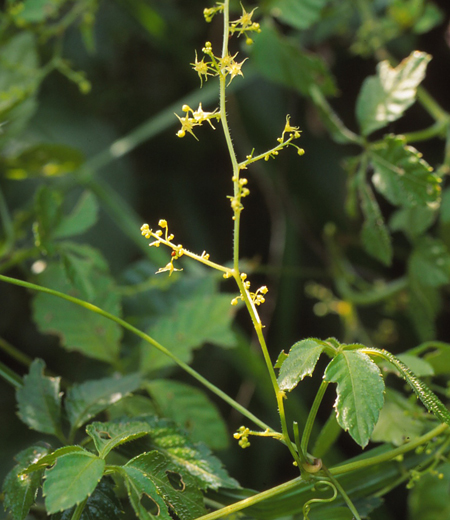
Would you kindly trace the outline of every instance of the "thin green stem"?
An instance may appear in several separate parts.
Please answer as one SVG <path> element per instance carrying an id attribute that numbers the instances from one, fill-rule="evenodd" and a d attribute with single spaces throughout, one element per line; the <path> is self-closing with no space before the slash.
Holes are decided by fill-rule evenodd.
<path id="1" fill-rule="evenodd" d="M 0 377 L 2 378 L 12 386 L 16 389 L 20 388 L 23 384 L 22 379 L 14 372 L 8 367 L 1 362 L 0 363 Z"/>
<path id="2" fill-rule="evenodd" d="M 12 358 L 27 367 L 31 366 L 32 360 L 30 357 L 23 353 L 4 339 L 0 337 L 0 349 Z"/>
<path id="3" fill-rule="evenodd" d="M 76 507 L 72 515 L 71 520 L 80 520 L 82 514 L 86 504 L 87 500 L 87 497 L 86 499 L 79 503 Z"/>
<path id="4" fill-rule="evenodd" d="M 90 303 L 52 289 L 31 283 L 2 275 L 0 275 L 0 281 L 20 286 L 31 290 L 49 294 L 64 299 L 91 311 L 115 322 L 119 325 L 141 338 L 173 360 L 179 366 L 212 392 L 222 399 L 262 429 L 266 429 L 273 431 L 269 426 L 254 415 L 202 376 L 200 374 L 155 340 L 146 334 L 122 319 L 117 317 Z"/>
<path id="5" fill-rule="evenodd" d="M 327 388 L 330 382 L 323 380 L 316 395 L 305 425 L 302 437 L 301 446 L 301 450 L 306 458 L 308 451 L 308 446 L 310 437 L 317 414 L 319 408 Z"/>
<path id="6" fill-rule="evenodd" d="M 327 468 L 323 467 L 323 472 L 327 475 L 331 482 L 336 488 L 341 495 L 344 501 L 354 516 L 354 520 L 361 520 L 361 518 L 353 503 L 339 482 L 335 479 Z"/>

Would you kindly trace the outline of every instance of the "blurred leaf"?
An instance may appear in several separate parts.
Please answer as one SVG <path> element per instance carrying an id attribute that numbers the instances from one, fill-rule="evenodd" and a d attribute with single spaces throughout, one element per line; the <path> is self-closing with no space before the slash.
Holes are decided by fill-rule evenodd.
<path id="1" fill-rule="evenodd" d="M 192 358 L 192 350 L 201 346 L 206 342 L 215 344 L 224 347 L 235 347 L 236 340 L 231 328 L 231 324 L 237 308 L 230 305 L 231 298 L 228 294 L 211 294 L 195 296 L 179 302 L 171 314 L 163 316 L 149 329 L 148 334 L 184 361 L 189 363 Z M 142 357 L 140 367 L 142 371 L 154 371 L 166 366 L 173 364 L 172 360 L 156 349 L 144 341 L 141 345 Z"/>
<path id="2" fill-rule="evenodd" d="M 440 24 L 444 21 L 444 14 L 442 10 L 435 4 L 429 1 L 425 2 L 424 11 L 421 16 L 417 20 L 413 28 L 414 33 L 419 34 L 423 34 L 428 32 L 435 27 Z"/>
<path id="3" fill-rule="evenodd" d="M 406 352 L 401 354 L 396 357 L 401 360 L 416 376 L 421 377 L 434 376 L 434 370 L 431 364 L 426 360 L 412 354 Z"/>
<path id="4" fill-rule="evenodd" d="M 34 319 L 40 331 L 44 333 L 53 333 L 60 336 L 62 346 L 69 350 L 77 350 L 89 357 L 108 362 L 113 362 L 117 359 L 122 331 L 117 324 L 93 312 L 64 300 L 44 293 L 39 293 L 33 299 L 33 313 Z M 120 298 L 111 277 L 105 273 L 93 270 L 90 279 L 95 295 L 93 302 L 101 308 L 115 315 L 120 317 Z M 75 296 L 79 294 L 68 280 L 62 267 L 54 263 L 50 263 L 38 279 L 41 285 Z"/>
<path id="5" fill-rule="evenodd" d="M 422 341 L 426 341 L 434 338 L 436 334 L 435 320 L 441 307 L 441 301 L 439 293 L 436 287 L 427 286 L 422 283 L 421 279 L 411 275 L 411 271 L 409 274 L 409 299 L 407 311 L 414 326 Z"/>
<path id="6" fill-rule="evenodd" d="M 401 231 L 408 237 L 412 239 L 416 238 L 424 233 L 434 222 L 437 215 L 437 211 L 427 206 L 417 206 L 409 208 L 404 208 L 396 211 L 392 216 L 389 222 L 389 226 L 392 231 Z"/>
<path id="7" fill-rule="evenodd" d="M 61 176 L 76 170 L 84 163 L 84 155 L 78 150 L 68 145 L 49 143 L 44 143 L 28 147 L 18 155 L 7 159 L 6 164 L 6 176 L 11 179 L 20 180 L 35 177 L 54 177 Z"/>
<path id="8" fill-rule="evenodd" d="M 342 144 L 359 142 L 359 137 L 348 129 L 343 123 L 339 117 L 334 111 L 327 101 L 325 97 L 317 86 L 311 84 L 310 91 L 311 97 L 320 115 L 322 121 L 328 130 L 333 140 L 338 143 Z"/>
<path id="9" fill-rule="evenodd" d="M 35 472 L 30 475 L 22 475 L 22 471 L 31 464 L 36 462 L 48 452 L 48 449 L 40 446 L 32 446 L 17 454 L 15 458 L 18 463 L 6 476 L 3 483 L 2 492 L 4 495 L 4 506 L 5 510 L 9 510 L 13 520 L 24 520 L 28 515 L 29 510 L 35 501 L 38 489 L 40 486 L 43 474 L 43 470 Z"/>
<path id="10" fill-rule="evenodd" d="M 409 273 L 410 277 L 420 280 L 420 283 L 425 286 L 438 287 L 446 284 L 450 282 L 450 254 L 442 241 L 427 236 L 422 238 L 416 245 L 409 259 Z"/>
<path id="11" fill-rule="evenodd" d="M 354 440 L 363 448 L 367 445 L 378 418 L 380 411 L 383 406 L 384 382 L 378 367 L 366 354 L 354 350 L 348 351 L 343 350 L 329 364 L 325 370 L 324 380 L 337 383 L 337 398 L 335 405 L 337 421 L 344 430 L 348 431 Z"/>
<path id="12" fill-rule="evenodd" d="M 116 494 L 116 485 L 108 478 L 103 478 L 99 483 L 92 494 L 88 498 L 81 515 L 80 520 L 123 520 L 123 515 L 122 506 Z M 61 513 L 57 513 L 52 516 L 52 520 L 72 520 L 76 505 L 72 508 L 68 509 Z"/>
<path id="13" fill-rule="evenodd" d="M 101 458 L 106 458 L 109 452 L 124 443 L 137 439 L 150 433 L 152 429 L 150 425 L 144 421 L 134 420 L 130 421 L 106 422 L 93 422 L 86 427 L 86 432 L 92 439 Z"/>
<path id="14" fill-rule="evenodd" d="M 435 350 L 428 353 L 424 356 L 425 360 L 430 363 L 433 368 L 435 375 L 450 375 L 450 345 L 441 343 L 440 342 L 434 346 Z"/>
<path id="15" fill-rule="evenodd" d="M 45 186 L 40 186 L 35 196 L 35 204 L 36 220 L 33 226 L 33 230 L 36 246 L 42 249 L 45 254 L 51 254 L 55 250 L 51 240 L 53 231 L 60 221 L 61 217 L 61 208 L 62 198 L 60 193 Z"/>
<path id="16" fill-rule="evenodd" d="M 437 476 L 434 472 L 423 473 L 415 484 L 409 495 L 408 501 L 410 520 L 447 520 L 450 516 L 450 502 L 449 498 L 450 478 L 450 463 L 446 461 L 437 466 L 434 471 L 442 475 L 442 478 Z"/>
<path id="17" fill-rule="evenodd" d="M 391 265 L 393 253 L 391 237 L 384 221 L 382 214 L 375 197 L 369 185 L 362 183 L 359 186 L 359 192 L 361 199 L 361 206 L 365 218 L 361 234 L 362 244 L 367 253 L 387 266 Z"/>
<path id="18" fill-rule="evenodd" d="M 311 87 L 315 85 L 325 96 L 334 95 L 337 89 L 324 61 L 315 54 L 309 53 L 279 34 L 272 26 L 266 24 L 262 29 L 262 33 L 257 35 L 251 49 L 253 64 L 258 71 L 270 81 L 292 88 L 305 96 L 309 96 Z"/>
<path id="19" fill-rule="evenodd" d="M 18 406 L 18 414 L 21 420 L 31 428 L 40 432 L 54 435 L 60 438 L 62 437 L 61 424 L 61 407 L 60 384 L 60 378 L 53 378 L 44 376 L 43 372 L 46 364 L 40 359 L 35 359 L 31 365 L 29 374 L 24 376 L 23 380 L 24 382 L 23 386 L 17 390 L 16 395 Z"/>
<path id="20" fill-rule="evenodd" d="M 375 172 L 372 179 L 375 188 L 388 200 L 394 205 L 404 207 L 427 206 L 433 208 L 439 203 L 441 190 L 440 185 L 441 180 L 436 174 L 432 173 L 432 168 L 422 159 L 422 155 L 415 149 L 407 145 L 404 136 L 385 135 L 381 142 L 372 145 L 370 156 Z"/>
<path id="21" fill-rule="evenodd" d="M 37 88 L 41 78 L 38 69 L 38 58 L 35 39 L 32 33 L 23 31 L 10 38 L 0 48 L 0 62 L 2 71 L 0 78 L 0 122 L 8 121 L 8 114 L 1 114 L 9 110 L 33 94 Z"/>
<path id="22" fill-rule="evenodd" d="M 65 406 L 68 418 L 73 429 L 77 429 L 101 412 L 120 400 L 125 396 L 139 388 L 141 381 L 139 376 L 135 374 L 131 374 L 123 377 L 113 377 L 90 381 L 79 384 L 75 384 L 68 390 L 65 402 Z"/>
<path id="23" fill-rule="evenodd" d="M 131 419 L 137 416 L 144 415 L 156 415 L 157 413 L 153 401 L 148 397 L 141 395 L 127 395 L 112 405 L 108 407 L 108 417 L 110 421 L 122 420 L 125 418 Z"/>
<path id="24" fill-rule="evenodd" d="M 45 471 L 45 478 L 43 488 L 43 492 L 47 513 L 52 514 L 73 507 L 89 497 L 94 491 L 98 483 L 102 478 L 105 466 L 105 461 L 91 453 L 84 450 L 82 451 L 66 454 L 59 457 L 53 467 Z"/>
<path id="25" fill-rule="evenodd" d="M 450 188 L 447 187 L 442 193 L 442 199 L 440 209 L 440 218 L 443 224 L 449 224 L 450 222 Z"/>
<path id="26" fill-rule="evenodd" d="M 424 428 L 424 423 L 417 419 L 420 411 L 415 403 L 411 402 L 398 392 L 392 389 L 387 388 L 385 395 L 385 403 L 382 409 L 377 423 L 373 431 L 371 438 L 372 442 L 385 442 L 394 444 L 395 446 L 399 446 L 420 436 Z"/>
<path id="27" fill-rule="evenodd" d="M 136 482 L 141 483 L 139 499 L 144 492 L 160 506 L 159 515 L 167 520 L 171 518 L 167 504 L 181 520 L 189 520 L 203 516 L 206 512 L 203 505 L 203 497 L 192 478 L 185 474 L 180 475 L 177 468 L 172 465 L 162 454 L 156 451 L 140 455 L 129 461 L 123 468 L 129 477 L 133 476 Z M 164 500 L 162 507 L 160 497 Z M 147 514 L 142 518 L 148 518 Z M 170 477 L 175 481 L 172 483 Z"/>
<path id="28" fill-rule="evenodd" d="M 171 419 L 187 431 L 194 442 L 200 441 L 206 443 L 210 448 L 219 450 L 228 447 L 228 436 L 225 424 L 217 408 L 200 389 L 176 381 L 160 379 L 148 382 L 145 386 L 156 403 L 161 416 Z"/>
<path id="29" fill-rule="evenodd" d="M 96 197 L 91 192 L 85 191 L 78 201 L 75 207 L 70 215 L 62 217 L 61 221 L 54 232 L 54 238 L 65 238 L 82 234 L 93 226 L 97 222 L 99 208 Z"/>
<path id="30" fill-rule="evenodd" d="M 278 383 L 281 390 L 286 390 L 290 391 L 295 388 L 300 381 L 306 376 L 312 376 L 316 364 L 321 354 L 324 349 L 324 345 L 322 341 L 311 338 L 297 342 L 290 349 L 287 359 L 285 359 L 281 366 L 278 378 Z"/>
<path id="31" fill-rule="evenodd" d="M 400 118 L 406 109 L 414 103 L 417 87 L 425 76 L 426 68 L 431 56 L 423 52 L 414 51 L 411 55 L 403 60 L 396 68 L 392 68 L 387 60 L 380 62 L 377 67 L 377 75 L 366 78 L 364 82 L 357 100 L 356 113 L 363 135 L 368 135 L 374 131 Z"/>
<path id="32" fill-rule="evenodd" d="M 13 11 L 12 15 L 15 22 L 18 26 L 22 27 L 26 24 L 33 23 L 39 23 L 43 22 L 48 18 L 53 18 L 57 15 L 59 7 L 68 1 L 66 0 L 26 0 L 21 3 L 21 8 Z"/>
<path id="33" fill-rule="evenodd" d="M 328 0 L 272 0 L 269 4 L 271 14 L 286 24 L 297 29 L 302 30 L 306 29 L 312 25 L 320 19 L 321 12 Z"/>

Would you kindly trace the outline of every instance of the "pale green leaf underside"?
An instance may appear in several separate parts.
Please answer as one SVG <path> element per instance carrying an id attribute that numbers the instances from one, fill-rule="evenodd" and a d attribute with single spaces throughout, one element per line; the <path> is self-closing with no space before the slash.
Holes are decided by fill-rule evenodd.
<path id="1" fill-rule="evenodd" d="M 323 342 L 313 339 L 305 339 L 294 344 L 291 348 L 287 358 L 284 361 L 281 366 L 278 378 L 278 383 L 281 390 L 286 390 L 290 391 L 295 388 L 300 381 L 306 376 L 311 376 L 314 370 L 316 364 L 324 348 Z"/>
<path id="2" fill-rule="evenodd" d="M 431 56 L 423 52 L 414 51 L 411 55 L 402 61 L 396 68 L 392 68 L 387 60 L 380 62 L 377 67 L 377 75 L 367 78 L 363 84 L 362 88 L 357 100 L 356 113 L 363 135 L 368 135 L 374 131 L 401 117 L 405 110 L 415 102 L 416 91 L 418 86 L 425 76 L 426 68 Z"/>
<path id="3" fill-rule="evenodd" d="M 46 470 L 43 491 L 47 513 L 52 514 L 67 509 L 79 503 L 91 495 L 103 475 L 105 464 L 104 460 L 86 451 L 82 451 L 64 455 L 57 459 L 56 464 L 50 469 Z"/>
<path id="4" fill-rule="evenodd" d="M 347 431 L 360 446 L 365 447 L 368 443 L 374 427 L 377 422 L 379 414 L 384 402 L 384 382 L 378 367 L 366 354 L 353 350 L 351 351 L 344 351 L 337 355 L 329 364 L 325 372 L 324 379 L 331 382 L 337 383 L 337 398 L 335 404 L 337 421 L 343 429 Z"/>

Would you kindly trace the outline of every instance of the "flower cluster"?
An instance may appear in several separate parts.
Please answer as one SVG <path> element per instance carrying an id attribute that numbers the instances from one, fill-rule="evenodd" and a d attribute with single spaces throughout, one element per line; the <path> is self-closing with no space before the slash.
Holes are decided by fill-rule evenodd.
<path id="1" fill-rule="evenodd" d="M 261 31 L 260 24 L 252 21 L 253 12 L 257 9 L 255 7 L 250 13 L 246 12 L 245 8 L 241 5 L 242 9 L 242 13 L 241 17 L 237 20 L 231 23 L 230 30 L 230 34 L 238 33 L 238 37 L 243 34 L 246 38 L 246 44 L 251 45 L 254 41 L 248 36 L 247 32 L 253 32 L 260 33 Z"/>
<path id="2" fill-rule="evenodd" d="M 170 276 L 174 271 L 182 271 L 182 269 L 175 268 L 173 262 L 181 257 L 185 252 L 181 244 L 177 245 L 172 243 L 174 236 L 173 234 L 169 234 L 167 220 L 161 219 L 158 224 L 161 229 L 154 232 L 150 229 L 148 224 L 143 224 L 141 227 L 141 234 L 147 239 L 151 237 L 155 238 L 155 241 L 149 244 L 150 248 L 152 246 L 159 247 L 161 243 L 171 248 L 172 250 L 170 262 L 156 272 L 156 274 L 168 271 Z M 164 229 L 164 238 L 162 238 Z"/>
<path id="3" fill-rule="evenodd" d="M 251 433 L 248 427 L 241 426 L 236 433 L 234 433 L 233 437 L 237 440 L 239 440 L 239 445 L 244 449 L 250 446 L 250 443 L 248 439 L 248 435 Z"/>
<path id="4" fill-rule="evenodd" d="M 245 273 L 241 273 L 240 277 L 243 283 L 245 290 L 248 291 L 250 298 L 255 305 L 259 305 L 265 302 L 265 298 L 264 295 L 268 293 L 268 289 L 265 285 L 256 290 L 256 292 L 249 292 L 250 286 L 250 282 L 246 280 L 248 275 Z M 232 299 L 231 305 L 237 305 L 239 299 L 243 299 L 242 294 Z"/>

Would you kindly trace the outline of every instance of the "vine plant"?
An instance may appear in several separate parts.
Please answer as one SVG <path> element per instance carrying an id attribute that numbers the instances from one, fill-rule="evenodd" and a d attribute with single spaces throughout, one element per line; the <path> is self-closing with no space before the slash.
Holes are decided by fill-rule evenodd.
<path id="1" fill-rule="evenodd" d="M 206 122 L 210 127 L 221 126 L 229 153 L 233 191 L 229 197 L 233 223 L 233 252 L 231 265 L 215 263 L 207 252 L 195 254 L 176 242 L 166 220 L 160 219 L 156 229 L 142 224 L 141 232 L 153 248 L 165 247 L 171 251 L 170 261 L 156 271 L 170 276 L 180 270 L 182 259 L 189 258 L 221 273 L 224 279 L 234 279 L 238 294 L 226 300 L 227 307 L 245 306 L 252 323 L 272 386 L 280 422 L 279 429 L 268 425 L 199 374 L 182 357 L 118 316 L 89 302 L 59 290 L 1 275 L 2 281 L 39 292 L 40 300 L 35 299 L 35 313 L 39 317 L 40 307 L 48 309 L 45 298 L 56 297 L 112 322 L 104 337 L 117 335 L 116 325 L 124 328 L 172 361 L 239 412 L 247 422 L 233 435 L 242 449 L 250 447 L 251 437 L 270 437 L 286 446 L 299 473 L 297 478 L 258 494 L 240 487 L 205 446 L 192 441 L 173 421 L 142 412 L 130 415 L 119 404 L 127 395 L 144 387 L 162 400 L 158 387 L 135 374 L 82 383 L 69 388 L 62 404 L 59 378 L 45 375 L 43 361 L 35 359 L 23 381 L 2 366 L 2 376 L 17 388 L 18 416 L 32 429 L 55 437 L 60 447 L 37 444 L 21 452 L 3 485 L 4 503 L 14 520 L 24 520 L 35 503 L 38 491 L 42 487 L 46 513 L 62 518 L 88 518 L 95 510 L 110 518 L 119 517 L 125 494 L 132 509 L 140 520 L 157 517 L 170 520 L 174 514 L 181 520 L 211 520 L 244 511 L 257 518 L 268 519 L 300 514 L 304 519 L 362 519 L 373 506 L 369 499 L 383 494 L 406 479 L 412 482 L 423 472 L 433 472 L 450 448 L 450 413 L 434 392 L 407 366 L 427 346 L 420 348 L 402 360 L 385 350 L 356 343 L 342 343 L 335 339 L 306 338 L 295 343 L 287 353 L 282 351 L 273 365 L 258 310 L 269 290 L 265 285 L 255 289 L 241 266 L 240 231 L 245 199 L 250 193 L 244 172 L 257 161 L 276 159 L 279 152 L 292 147 L 300 157 L 305 151 L 296 144 L 302 133 L 288 115 L 277 144 L 263 154 L 252 151 L 240 163 L 231 137 L 227 114 L 227 87 L 244 75 L 245 61 L 229 49 L 234 37 L 242 37 L 249 46 L 263 29 L 253 18 L 257 11 L 243 9 L 238 19 L 230 20 L 229 0 L 204 10 L 206 22 L 223 16 L 222 48 L 220 53 L 207 41 L 203 47 L 201 60 L 196 52 L 192 66 L 202 84 L 217 78 L 219 85 L 219 107 L 210 112 L 184 104 L 177 137 L 196 138 L 196 128 Z M 335 140 L 359 145 L 363 152 L 348 166 L 351 174 L 350 203 L 359 195 L 365 220 L 361 238 L 367 253 L 388 265 L 392 257 L 391 243 L 376 200 L 366 179 L 369 163 L 375 172 L 371 180 L 377 191 L 405 213 L 397 218 L 400 227 L 407 211 L 420 205 L 427 213 L 439 204 L 441 172 L 433 173 L 415 149 L 406 145 L 406 137 L 390 135 L 371 143 L 367 137 L 400 117 L 413 102 L 430 57 L 418 50 L 394 68 L 386 61 L 380 62 L 377 75 L 365 81 L 356 107 L 361 136 L 348 130 L 333 111 L 319 87 L 312 86 L 309 93 Z M 328 468 L 324 455 L 342 428 L 364 449 L 372 437 L 389 391 L 385 388 L 384 373 L 394 372 L 406 382 L 433 417 L 423 419 L 412 404 L 417 420 L 430 425 L 425 433 L 394 447 L 383 447 L 339 465 Z M 76 222 L 79 214 L 94 205 L 88 196 L 51 232 L 49 222 L 38 221 L 34 231 L 38 248 L 44 246 L 49 234 L 59 241 L 58 254 L 64 255 L 66 268 L 81 295 L 88 295 L 92 287 L 78 276 L 77 269 L 88 258 L 99 269 L 99 259 L 88 248 L 78 252 L 66 238 L 82 233 L 88 224 Z M 291 420 L 284 405 L 288 396 L 306 376 L 312 376 L 321 355 L 329 358 L 318 390 L 304 425 Z M 335 408 L 313 448 L 310 438 L 322 400 L 331 382 L 336 385 Z M 339 288 L 353 303 L 359 299 L 348 280 L 338 274 Z M 423 91 L 420 97 L 430 112 L 438 113 L 438 132 L 448 124 Z M 59 202 L 43 189 L 37 200 L 57 209 Z M 107 353 L 95 342 L 91 345 L 114 365 L 118 360 L 117 353 Z M 63 277 L 62 270 L 47 268 L 48 280 Z M 343 255 L 336 250 L 336 270 L 342 269 Z M 156 356 L 146 363 L 163 367 L 165 362 Z M 108 409 L 109 421 L 91 421 Z M 362 486 L 369 469 L 375 477 L 366 487 Z M 332 231 L 328 233 L 330 248 L 337 248 Z M 439 257 L 435 242 L 431 254 Z M 427 366 L 415 359 L 420 370 Z M 122 483 L 122 491 L 112 483 Z"/>

